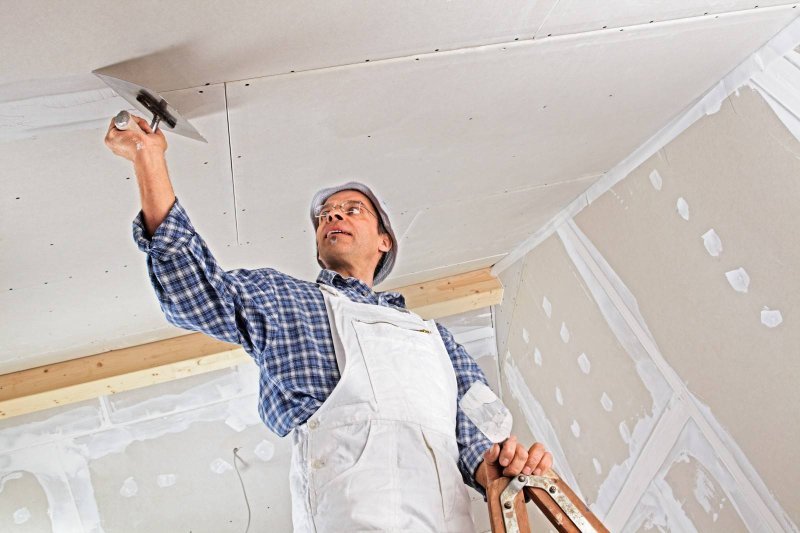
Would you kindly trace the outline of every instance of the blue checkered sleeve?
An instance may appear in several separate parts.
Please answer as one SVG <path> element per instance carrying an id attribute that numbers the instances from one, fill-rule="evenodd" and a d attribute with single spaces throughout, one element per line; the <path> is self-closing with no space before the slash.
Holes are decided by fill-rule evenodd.
<path id="1" fill-rule="evenodd" d="M 456 434 L 459 451 L 459 458 L 458 465 L 465 483 L 474 488 L 481 494 L 485 495 L 484 489 L 475 479 L 476 470 L 483 460 L 483 454 L 492 446 L 492 442 L 485 436 L 481 432 L 463 412 L 459 406 L 457 411 Z M 460 344 L 456 343 L 451 333 L 444 327 L 437 323 L 437 327 L 449 354 L 456 374 L 458 389 L 458 397 L 459 403 L 463 396 L 474 382 L 480 381 L 488 385 L 485 375 L 475 361 Z"/>
<path id="2" fill-rule="evenodd" d="M 148 274 L 162 310 L 169 322 L 181 328 L 203 332 L 219 340 L 240 345 L 258 361 L 269 341 L 271 332 L 275 331 L 277 311 L 275 307 L 274 288 L 269 279 L 269 269 L 254 270 L 238 269 L 225 272 L 217 263 L 205 242 L 195 230 L 185 210 L 176 198 L 167 216 L 150 239 L 144 226 L 141 210 L 133 221 L 133 235 L 139 249 L 147 253 Z"/>

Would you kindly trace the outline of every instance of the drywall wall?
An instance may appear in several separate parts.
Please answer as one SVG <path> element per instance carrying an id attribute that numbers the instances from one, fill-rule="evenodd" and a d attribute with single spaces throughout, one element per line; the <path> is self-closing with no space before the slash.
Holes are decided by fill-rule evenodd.
<path id="1" fill-rule="evenodd" d="M 800 198 L 800 142 L 760 94 L 746 86 L 724 101 L 718 110 L 699 120 L 575 216 L 555 225 L 556 232 L 501 273 L 509 298 L 497 309 L 502 393 L 516 415 L 517 431 L 544 441 L 556 451 L 556 469 L 575 483 L 592 507 L 614 530 L 637 531 L 655 527 L 667 531 L 796 531 L 800 519 L 797 486 L 797 446 L 800 412 L 795 390 L 800 372 L 795 356 L 800 350 L 800 335 L 792 323 L 800 308 L 800 243 L 795 235 L 797 203 Z"/>

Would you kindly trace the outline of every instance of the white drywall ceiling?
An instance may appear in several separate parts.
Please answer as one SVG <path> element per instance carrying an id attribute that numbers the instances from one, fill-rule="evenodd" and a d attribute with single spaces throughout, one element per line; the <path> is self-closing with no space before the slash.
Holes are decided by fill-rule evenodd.
<path id="1" fill-rule="evenodd" d="M 130 164 L 111 155 L 101 141 L 109 118 L 126 105 L 91 76 L 90 71 L 116 63 L 105 71 L 165 92 L 165 96 L 210 140 L 207 145 L 171 136 L 168 160 L 176 191 L 199 231 L 226 268 L 272 266 L 307 279 L 316 275 L 307 202 L 315 188 L 355 176 L 371 183 L 388 201 L 404 239 L 393 285 L 491 265 L 531 233 L 798 15 L 792 5 L 713 16 L 717 12 L 753 7 L 743 2 L 676 2 L 644 8 L 640 2 L 615 2 L 613 8 L 550 1 L 497 6 L 487 2 L 424 2 L 391 6 L 335 2 L 311 6 L 306 3 L 196 7 L 196 3 L 119 5 L 30 3 L 7 11 L 0 82 L 0 154 L 4 164 L 0 190 L 0 233 L 4 252 L 0 261 L 0 373 L 179 334 L 162 320 L 144 269 L 144 258 L 130 239 L 130 221 L 137 212 L 138 195 Z M 47 38 L 30 39 L 32 28 Z"/>

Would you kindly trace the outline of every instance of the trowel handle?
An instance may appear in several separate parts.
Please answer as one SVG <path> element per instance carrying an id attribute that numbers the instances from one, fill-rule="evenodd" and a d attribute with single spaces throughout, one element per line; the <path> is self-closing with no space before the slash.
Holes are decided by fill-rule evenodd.
<path id="1" fill-rule="evenodd" d="M 121 110 L 115 117 L 114 120 L 115 127 L 119 130 L 128 130 L 134 125 L 138 126 L 132 118 L 129 112 L 125 110 Z M 150 126 L 151 132 L 156 132 L 160 121 L 160 116 L 155 116 Z"/>
<path id="2" fill-rule="evenodd" d="M 114 118 L 114 123 L 115 127 L 119 130 L 126 130 L 130 128 L 131 124 L 131 116 L 129 112 L 125 110 L 121 110 Z"/>

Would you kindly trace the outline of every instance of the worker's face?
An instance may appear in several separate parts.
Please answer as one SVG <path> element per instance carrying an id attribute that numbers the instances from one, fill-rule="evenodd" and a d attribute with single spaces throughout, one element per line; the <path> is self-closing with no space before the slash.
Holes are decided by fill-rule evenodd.
<path id="1" fill-rule="evenodd" d="M 325 204 L 337 204 L 350 200 L 360 200 L 372 214 L 363 210 L 359 215 L 347 215 L 339 209 L 332 210 L 327 217 L 320 220 L 316 234 L 319 257 L 326 268 L 336 270 L 343 268 L 352 270 L 355 266 L 360 271 L 373 272 L 383 253 L 391 249 L 392 243 L 390 235 L 379 233 L 378 213 L 368 197 L 359 191 L 345 190 L 337 193 L 326 199 Z"/>

